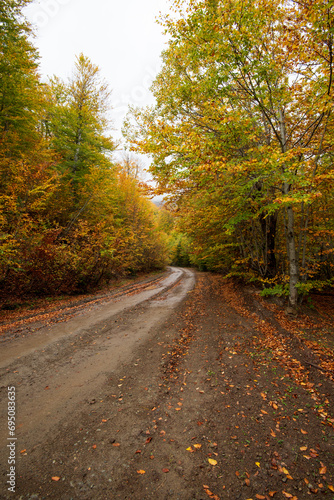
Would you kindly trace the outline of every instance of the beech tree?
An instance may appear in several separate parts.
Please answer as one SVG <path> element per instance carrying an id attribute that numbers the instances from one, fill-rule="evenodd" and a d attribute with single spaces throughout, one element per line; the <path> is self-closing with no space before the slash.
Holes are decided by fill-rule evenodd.
<path id="1" fill-rule="evenodd" d="M 234 1 L 192 0 L 172 2 L 176 16 L 166 16 L 162 21 L 170 37 L 168 48 L 163 54 L 163 68 L 152 86 L 158 105 L 145 111 L 134 109 L 125 126 L 125 133 L 135 150 L 153 155 L 152 171 L 159 185 L 160 192 L 169 193 L 177 202 L 184 226 L 192 237 L 194 252 L 215 267 L 249 267 L 259 275 L 266 286 L 285 282 L 288 275 L 290 306 L 296 308 L 299 290 L 306 291 L 306 281 L 321 276 L 307 255 L 315 250 L 314 241 L 310 241 L 310 214 L 326 191 L 326 182 L 333 177 L 332 151 L 333 5 L 324 1 L 283 3 L 279 0 Z M 327 225 L 322 235 L 332 252 L 332 227 Z"/>

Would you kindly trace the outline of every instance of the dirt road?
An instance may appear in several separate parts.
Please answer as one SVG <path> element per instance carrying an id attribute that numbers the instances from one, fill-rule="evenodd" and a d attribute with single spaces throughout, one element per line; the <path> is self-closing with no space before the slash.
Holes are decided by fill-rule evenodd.
<path id="1" fill-rule="evenodd" d="M 30 323 L 27 332 L 20 326 L 21 336 L 2 342 L 0 355 L 1 401 L 0 462 L 2 466 L 2 498 L 53 499 L 206 499 L 290 498 L 295 499 L 333 497 L 332 412 L 333 381 L 319 365 L 326 360 L 315 357 L 314 351 L 299 343 L 273 309 L 269 310 L 251 293 L 242 294 L 213 275 L 199 274 L 195 285 L 195 273 L 191 270 L 171 268 L 168 273 L 98 300 L 89 300 L 56 323 L 41 328 L 41 322 Z M 8 387 L 15 387 L 16 417 L 15 441 L 7 437 Z M 8 491 L 8 458 L 11 452 L 8 442 L 15 448 L 15 493 Z"/>
<path id="2" fill-rule="evenodd" d="M 1 381 L 1 399 L 4 403 L 7 399 L 7 386 L 15 386 L 17 390 L 18 419 L 16 436 L 21 447 L 30 448 L 44 442 L 48 433 L 54 431 L 62 420 L 69 418 L 89 401 L 93 400 L 95 395 L 106 383 L 110 374 L 121 367 L 122 363 L 131 361 L 136 349 L 147 341 L 149 336 L 170 316 L 176 306 L 194 286 L 194 273 L 188 270 L 170 268 L 170 272 L 162 279 L 156 279 L 134 289 L 119 292 L 116 297 L 99 304 L 90 304 L 69 320 L 38 329 L 36 333 L 1 345 L 0 359 Z M 5 426 L 1 426 L 0 442 L 5 443 L 8 436 L 8 431 Z M 1 422 L 7 421 L 7 405 L 1 405 Z"/>

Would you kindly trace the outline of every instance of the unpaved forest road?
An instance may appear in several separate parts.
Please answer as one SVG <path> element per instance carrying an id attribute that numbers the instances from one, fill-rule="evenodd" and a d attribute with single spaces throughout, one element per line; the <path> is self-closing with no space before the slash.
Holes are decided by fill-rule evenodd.
<path id="1" fill-rule="evenodd" d="M 110 300 L 89 303 L 68 320 L 31 332 L 24 337 L 2 342 L 0 355 L 1 399 L 0 461 L 2 471 L 1 498 L 44 499 L 178 499 L 182 500 L 227 499 L 280 499 L 333 498 L 333 416 L 332 412 L 333 382 L 318 366 L 323 361 L 282 327 L 273 313 L 251 294 L 243 294 L 217 276 L 198 273 L 196 288 L 194 270 L 170 268 L 169 273 L 119 293 Z M 8 493 L 6 484 L 8 469 L 7 386 L 16 386 L 17 417 L 16 444 L 16 493 Z M 322 317 L 321 338 L 327 333 L 331 340 L 333 332 L 327 326 L 328 318 Z M 315 326 L 312 331 L 313 339 L 317 332 Z"/>
<path id="2" fill-rule="evenodd" d="M 195 280 L 193 271 L 170 268 L 170 273 L 162 278 L 149 281 L 142 286 L 135 286 L 133 291 L 127 287 L 124 293 L 103 304 L 90 304 L 68 321 L 40 329 L 34 334 L 2 344 L 0 353 L 1 399 L 4 403 L 1 407 L 1 421 L 0 440 L 1 444 L 6 443 L 9 431 L 3 423 L 7 421 L 7 387 L 15 386 L 17 390 L 17 431 L 16 435 L 20 449 L 31 449 L 40 446 L 45 447 L 47 436 L 58 431 L 63 422 L 70 421 L 90 404 L 96 402 L 96 396 L 107 383 L 111 373 L 133 358 L 136 348 L 148 341 L 149 336 L 154 334 L 171 314 L 176 306 L 194 286 Z M 7 463 L 8 449 L 1 456 L 1 463 Z"/>

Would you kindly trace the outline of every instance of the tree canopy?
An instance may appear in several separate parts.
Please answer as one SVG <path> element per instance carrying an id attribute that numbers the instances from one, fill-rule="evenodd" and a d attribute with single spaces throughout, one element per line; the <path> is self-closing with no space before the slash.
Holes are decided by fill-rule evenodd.
<path id="1" fill-rule="evenodd" d="M 72 78 L 65 82 L 54 76 L 47 85 L 42 83 L 38 74 L 38 54 L 31 42 L 31 29 L 22 15 L 22 7 L 29 2 L 14 0 L 4 0 L 0 6 L 0 181 L 0 280 L 2 301 L 14 295 L 35 294 L 53 294 L 82 292 L 128 274 L 164 267 L 170 257 L 167 237 L 159 221 L 159 211 L 145 196 L 143 187 L 130 171 L 126 173 L 112 156 L 116 146 L 109 134 L 110 89 L 101 76 L 99 68 L 82 54 L 77 57 Z"/>
<path id="2" fill-rule="evenodd" d="M 277 0 L 216 1 L 210 0 L 173 1 L 174 13 L 160 20 L 169 36 L 168 48 L 163 52 L 163 66 L 152 87 L 157 105 L 145 110 L 133 109 L 125 125 L 125 133 L 134 150 L 152 155 L 152 170 L 161 193 L 167 193 L 178 210 L 183 228 L 191 238 L 193 262 L 208 268 L 222 270 L 260 281 L 267 287 L 289 294 L 291 307 L 296 307 L 298 296 L 313 287 L 331 283 L 333 276 L 333 192 L 329 183 L 333 178 L 333 6 L 330 1 L 284 2 Z"/>

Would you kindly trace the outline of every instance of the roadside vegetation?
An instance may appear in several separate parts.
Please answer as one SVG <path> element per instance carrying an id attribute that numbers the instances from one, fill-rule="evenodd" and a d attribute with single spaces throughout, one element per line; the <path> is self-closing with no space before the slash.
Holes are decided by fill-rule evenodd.
<path id="1" fill-rule="evenodd" d="M 160 191 L 169 197 L 170 204 L 179 216 L 181 229 L 187 236 L 190 261 L 201 268 L 217 271 L 261 284 L 265 294 L 289 297 L 290 307 L 295 310 L 300 300 L 312 290 L 320 290 L 332 286 L 334 274 L 333 237 L 334 233 L 333 174 L 333 2 L 320 0 L 284 2 L 280 0 L 247 1 L 223 0 L 176 0 L 171 2 L 171 13 L 160 20 L 170 39 L 162 57 L 162 68 L 153 85 L 156 106 L 145 109 L 132 109 L 123 130 L 135 151 L 152 155 L 151 169 Z"/>
<path id="2" fill-rule="evenodd" d="M 98 67 L 81 53 L 76 59 L 72 77 L 66 82 L 53 75 L 46 84 L 38 75 L 38 54 L 31 41 L 31 29 L 22 15 L 22 8 L 31 0 L 5 0 L 1 5 L 0 112 L 0 287 L 3 300 L 14 295 L 56 295 L 91 291 L 121 277 L 163 268 L 170 263 L 218 272 L 260 286 L 262 295 L 288 298 L 291 312 L 295 312 L 301 301 L 313 291 L 331 290 L 334 278 L 333 117 L 333 6 L 331 1 L 315 0 L 311 2 L 268 0 L 261 1 L 171 0 L 169 14 L 159 19 L 168 37 L 167 49 L 162 53 L 162 68 L 151 87 L 157 104 L 147 109 L 131 109 L 124 125 L 124 133 L 130 153 L 121 162 L 114 159 L 117 145 L 110 135 L 111 92 Z M 146 154 L 152 159 L 150 170 L 155 182 L 154 191 L 140 179 L 138 162 L 131 152 Z M 150 200 L 156 194 L 164 197 L 164 204 L 157 208 Z"/>
<path id="3" fill-rule="evenodd" d="M 135 160 L 117 162 L 112 158 L 117 145 L 108 134 L 110 127 L 111 91 L 101 77 L 99 68 L 81 53 L 75 61 L 73 75 L 67 82 L 53 76 L 48 83 L 42 82 L 38 74 L 38 54 L 31 42 L 31 30 L 20 11 L 27 2 L 5 0 L 0 7 L 1 34 L 0 74 L 0 295 L 6 305 L 12 298 L 30 295 L 49 296 L 62 294 L 83 293 L 126 275 L 163 268 L 170 259 L 168 237 L 162 226 L 163 218 L 161 211 L 146 197 L 146 186 L 138 178 Z"/>

